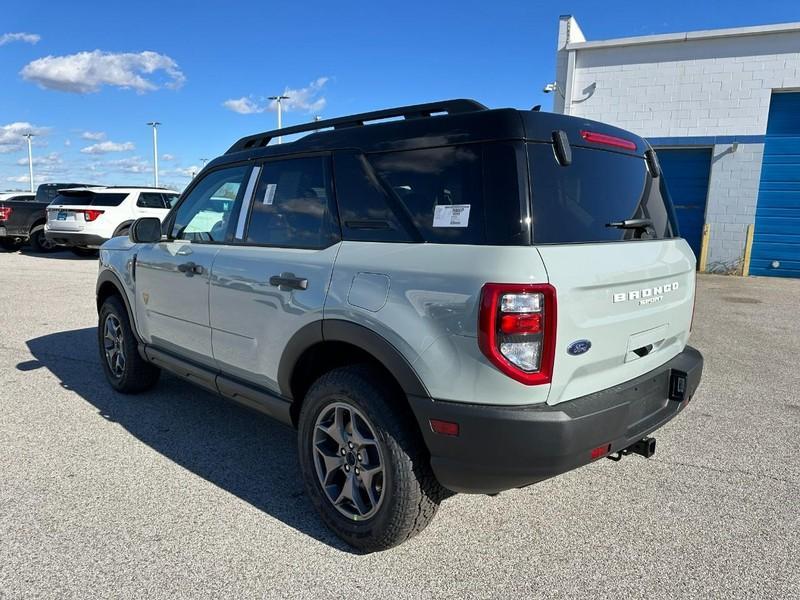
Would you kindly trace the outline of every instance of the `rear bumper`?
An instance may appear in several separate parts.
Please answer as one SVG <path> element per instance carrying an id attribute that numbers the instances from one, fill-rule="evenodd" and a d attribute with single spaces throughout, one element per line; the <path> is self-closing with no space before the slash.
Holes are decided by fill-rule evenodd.
<path id="1" fill-rule="evenodd" d="M 46 239 L 58 245 L 65 246 L 96 247 L 100 246 L 109 239 L 98 235 L 75 232 L 52 230 L 46 228 L 45 233 Z"/>
<path id="2" fill-rule="evenodd" d="M 697 350 L 688 346 L 681 354 L 651 372 L 615 387 L 552 406 L 503 407 L 445 402 L 416 397 L 409 398 L 430 452 L 434 473 L 442 485 L 453 491 L 469 493 L 493 493 L 532 484 L 589 463 L 592 449 L 607 445 L 608 453 L 620 451 L 657 429 L 673 418 L 686 406 L 698 387 L 702 373 L 703 357 Z M 459 436 L 453 437 L 432 433 L 429 418 L 459 423 Z M 682 378 L 685 390 L 678 394 L 674 387 Z"/>

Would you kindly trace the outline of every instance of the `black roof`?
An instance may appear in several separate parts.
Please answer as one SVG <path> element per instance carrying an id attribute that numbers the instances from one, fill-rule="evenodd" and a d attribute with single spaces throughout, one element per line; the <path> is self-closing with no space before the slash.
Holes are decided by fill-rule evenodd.
<path id="1" fill-rule="evenodd" d="M 522 140 L 550 142 L 554 131 L 564 130 L 573 146 L 593 146 L 582 139 L 581 132 L 587 129 L 609 135 L 623 137 L 636 143 L 637 149 L 631 153 L 642 154 L 647 144 L 635 134 L 598 122 L 560 114 L 504 108 L 490 109 L 474 100 L 458 99 L 388 109 L 325 120 L 260 133 L 239 139 L 225 154 L 209 163 L 208 167 L 234 162 L 274 156 L 349 148 L 367 153 L 496 140 Z M 298 133 L 309 133 L 299 139 L 281 144 L 268 145 L 274 138 Z"/>

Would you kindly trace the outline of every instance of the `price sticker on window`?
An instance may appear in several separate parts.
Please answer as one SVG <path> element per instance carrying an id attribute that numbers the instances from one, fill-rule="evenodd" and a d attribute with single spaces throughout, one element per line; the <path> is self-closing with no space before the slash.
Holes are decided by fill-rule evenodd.
<path id="1" fill-rule="evenodd" d="M 435 207 L 433 218 L 433 227 L 449 227 L 464 228 L 468 227 L 470 209 L 471 205 L 465 204 L 460 205 L 440 205 Z"/>

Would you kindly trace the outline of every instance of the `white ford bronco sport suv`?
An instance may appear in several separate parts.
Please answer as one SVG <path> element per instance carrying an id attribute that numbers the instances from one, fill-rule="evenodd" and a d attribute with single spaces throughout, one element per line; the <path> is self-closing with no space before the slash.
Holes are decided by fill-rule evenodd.
<path id="1" fill-rule="evenodd" d="M 426 527 L 442 499 L 455 492 L 491 494 L 532 484 L 604 457 L 654 453 L 653 432 L 677 415 L 693 396 L 701 378 L 703 356 L 688 345 L 695 289 L 695 257 L 680 236 L 655 153 L 644 140 L 624 130 L 574 117 L 509 109 L 490 110 L 471 100 L 455 100 L 355 115 L 245 137 L 208 165 L 186 190 L 163 224 L 153 217 L 136 220 L 128 237 L 117 237 L 101 246 L 97 294 L 99 351 L 105 373 L 113 389 L 129 394 L 153 387 L 162 369 L 297 428 L 300 465 L 309 496 L 326 524 L 347 542 L 366 551 L 399 544 Z M 268 145 L 277 135 L 308 134 L 283 145 Z"/>
<path id="2" fill-rule="evenodd" d="M 82 187 L 60 190 L 47 209 L 47 222 L 45 228 L 45 236 L 47 240 L 60 246 L 68 246 L 77 254 L 91 254 L 102 244 L 113 237 L 127 234 L 131 224 L 139 217 L 155 217 L 162 220 L 179 197 L 178 192 L 160 188 L 138 187 Z"/>

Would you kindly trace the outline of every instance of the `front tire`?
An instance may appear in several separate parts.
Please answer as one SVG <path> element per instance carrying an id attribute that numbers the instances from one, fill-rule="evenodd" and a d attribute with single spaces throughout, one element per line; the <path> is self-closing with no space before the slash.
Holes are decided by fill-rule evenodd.
<path id="1" fill-rule="evenodd" d="M 99 313 L 98 334 L 98 344 L 101 362 L 108 382 L 118 392 L 129 394 L 138 393 L 151 388 L 157 383 L 161 370 L 146 361 L 138 353 L 138 343 L 133 333 L 125 304 L 118 296 L 111 296 L 104 301 Z"/>
<path id="2" fill-rule="evenodd" d="M 411 415 L 405 409 L 402 393 L 386 383 L 379 373 L 365 365 L 335 369 L 324 375 L 313 384 L 304 401 L 299 419 L 299 459 L 307 492 L 326 525 L 350 545 L 367 552 L 384 550 L 400 544 L 423 530 L 433 518 L 445 493 L 432 474 L 425 444 Z"/>

